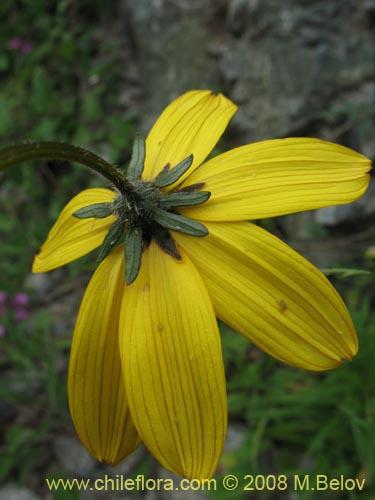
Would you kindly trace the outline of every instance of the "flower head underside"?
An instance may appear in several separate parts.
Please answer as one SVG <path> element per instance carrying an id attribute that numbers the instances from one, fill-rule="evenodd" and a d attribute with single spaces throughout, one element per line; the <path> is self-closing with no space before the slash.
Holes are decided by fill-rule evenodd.
<path id="1" fill-rule="evenodd" d="M 66 205 L 33 263 L 34 273 L 55 269 L 99 247 L 100 263 L 87 288 L 79 313 L 73 337 L 68 380 L 69 405 L 78 435 L 85 447 L 99 460 L 117 464 L 143 442 L 164 467 L 188 478 L 207 478 L 214 474 L 224 443 L 227 421 L 225 377 L 216 316 L 268 353 L 287 364 L 310 370 L 327 370 L 339 366 L 343 359 L 351 359 L 357 350 L 357 336 L 347 309 L 334 288 L 318 269 L 283 242 L 249 220 L 253 220 L 350 202 L 361 196 L 368 187 L 370 163 L 367 158 L 347 148 L 318 139 L 300 138 L 278 139 L 242 146 L 205 161 L 219 139 L 236 109 L 235 105 L 223 96 L 209 91 L 191 91 L 174 100 L 160 116 L 144 141 L 139 135 L 134 144 L 132 160 L 125 173 L 125 189 L 89 189 L 81 192 Z"/>

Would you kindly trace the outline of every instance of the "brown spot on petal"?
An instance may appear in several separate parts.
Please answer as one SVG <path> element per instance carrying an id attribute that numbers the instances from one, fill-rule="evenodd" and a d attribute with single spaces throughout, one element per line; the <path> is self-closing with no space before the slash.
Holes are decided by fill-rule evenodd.
<path id="1" fill-rule="evenodd" d="M 285 312 L 287 309 L 287 307 L 284 301 L 282 300 L 278 300 L 278 302 L 280 309 L 281 312 Z"/>

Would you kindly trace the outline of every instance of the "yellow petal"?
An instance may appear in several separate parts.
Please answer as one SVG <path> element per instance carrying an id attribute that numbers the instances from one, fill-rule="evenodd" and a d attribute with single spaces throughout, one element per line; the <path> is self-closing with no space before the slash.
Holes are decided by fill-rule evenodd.
<path id="1" fill-rule="evenodd" d="M 107 189 L 97 188 L 84 190 L 76 196 L 65 206 L 51 230 L 46 241 L 42 246 L 39 253 L 35 257 L 32 269 L 33 273 L 39 273 L 48 271 L 64 265 L 90 252 L 100 246 L 110 226 L 115 220 L 114 216 L 110 216 L 102 219 L 79 219 L 71 215 L 76 211 L 81 208 L 95 203 L 112 202 L 117 194 Z"/>
<path id="2" fill-rule="evenodd" d="M 179 261 L 163 252 L 154 242 L 144 253 L 140 274 L 135 282 L 126 289 L 121 317 L 120 348 L 125 379 L 125 384 L 132 416 L 137 429 L 145 445 L 164 467 L 188 478 L 208 478 L 214 473 L 222 450 L 226 431 L 227 415 L 225 381 L 219 333 L 212 306 L 199 274 L 185 255 Z"/>
<path id="3" fill-rule="evenodd" d="M 188 253 L 204 280 L 215 308 L 216 315 L 255 344 L 271 355 L 289 364 L 311 370 L 327 370 L 340 365 L 342 358 L 350 359 L 357 351 L 357 337 L 349 313 L 336 291 L 319 270 L 284 243 L 266 231 L 248 222 L 216 223 L 206 223 L 210 235 L 203 238 L 194 238 L 175 233 L 176 240 Z"/>
<path id="4" fill-rule="evenodd" d="M 146 141 L 146 157 L 143 175 L 144 179 L 153 179 L 163 168 L 168 163 L 173 167 L 193 153 L 194 160 L 189 172 L 201 164 L 215 146 L 237 108 L 233 103 L 221 94 L 216 95 L 209 91 L 201 91 L 197 90 L 185 93 L 170 104 L 162 113 L 151 130 Z"/>
<path id="5" fill-rule="evenodd" d="M 139 445 L 140 441 L 129 412 L 124 386 L 118 343 L 118 324 L 124 288 L 124 250 L 121 245 L 105 259 L 97 269 L 88 286 L 81 305 L 74 333 L 69 366 L 68 386 L 69 404 L 76 430 L 86 449 L 100 461 L 116 464 L 127 456 Z"/>
<path id="6" fill-rule="evenodd" d="M 362 155 L 342 146 L 316 139 L 302 138 L 291 138 L 260 142 L 234 149 L 210 160 L 188 178 L 187 184 L 205 182 L 204 190 L 211 191 L 211 197 L 207 202 L 199 206 L 186 208 L 183 212 L 186 216 L 204 220 L 223 221 L 257 219 L 352 202 L 363 194 L 367 188 L 369 180 L 370 161 Z"/>

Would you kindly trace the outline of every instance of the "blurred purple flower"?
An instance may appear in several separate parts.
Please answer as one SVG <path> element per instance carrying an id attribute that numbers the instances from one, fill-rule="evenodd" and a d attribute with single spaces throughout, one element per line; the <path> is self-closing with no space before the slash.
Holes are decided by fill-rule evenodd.
<path id="1" fill-rule="evenodd" d="M 28 295 L 22 292 L 13 296 L 12 301 L 12 306 L 16 309 L 21 308 L 21 309 L 25 307 L 29 303 L 29 299 Z"/>
<path id="2" fill-rule="evenodd" d="M 28 41 L 24 41 L 22 45 L 22 50 L 23 54 L 29 54 L 31 52 L 32 46 L 30 42 Z"/>
<path id="3" fill-rule="evenodd" d="M 20 37 L 13 37 L 8 43 L 8 48 L 16 50 L 18 50 L 22 48 L 23 42 Z"/>
<path id="4" fill-rule="evenodd" d="M 32 49 L 32 45 L 30 41 L 26 40 L 22 40 L 22 39 L 18 37 L 13 37 L 8 43 L 8 48 L 15 50 L 21 51 L 22 53 L 26 55 L 30 53 Z"/>
<path id="5" fill-rule="evenodd" d="M 16 321 L 21 321 L 25 319 L 28 315 L 26 308 L 29 302 L 29 298 L 27 294 L 21 292 L 15 295 L 14 295 L 11 302 L 12 302 L 12 308 L 13 308 Z"/>
<path id="6" fill-rule="evenodd" d="M 6 315 L 8 309 L 13 310 L 14 317 L 17 321 L 21 321 L 28 317 L 27 307 L 29 303 L 29 298 L 27 294 L 22 292 L 16 294 L 9 300 L 6 293 L 4 291 L 0 291 L 0 315 Z M 5 333 L 5 326 L 0 323 L 0 336 Z"/>
<path id="7" fill-rule="evenodd" d="M 19 310 L 15 310 L 15 313 L 14 311 L 16 321 L 21 321 L 27 318 L 28 314 L 28 312 L 24 309 L 17 309 Z"/>

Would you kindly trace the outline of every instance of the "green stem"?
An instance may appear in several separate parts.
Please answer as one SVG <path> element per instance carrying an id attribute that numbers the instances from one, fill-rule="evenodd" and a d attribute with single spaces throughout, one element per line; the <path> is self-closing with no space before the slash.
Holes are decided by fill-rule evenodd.
<path id="1" fill-rule="evenodd" d="M 80 163 L 90 168 L 103 176 L 107 179 L 124 194 L 134 193 L 134 189 L 132 185 L 122 173 L 112 165 L 102 158 L 83 148 L 64 143 L 54 142 L 46 141 L 48 142 L 35 142 L 24 144 L 20 144 L 0 149 L 0 172 L 14 165 L 28 160 L 47 159 L 54 159 L 65 160 Z"/>

